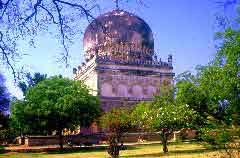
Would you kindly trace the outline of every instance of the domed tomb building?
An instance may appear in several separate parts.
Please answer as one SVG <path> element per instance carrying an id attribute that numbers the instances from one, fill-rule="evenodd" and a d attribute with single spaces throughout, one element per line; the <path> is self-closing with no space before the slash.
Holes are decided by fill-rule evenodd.
<path id="1" fill-rule="evenodd" d="M 104 110 L 107 111 L 114 107 L 127 106 L 131 106 L 140 101 L 151 101 L 155 95 L 161 93 L 160 85 L 164 82 L 171 84 L 174 76 L 172 62 L 172 56 L 168 55 L 168 61 L 164 62 L 157 58 L 154 51 L 154 40 L 152 31 L 148 24 L 142 19 L 135 15 L 119 9 L 117 9 L 99 16 L 94 21 L 90 23 L 85 32 L 83 41 L 85 57 L 86 62 L 73 70 L 75 80 L 82 80 L 91 89 L 93 94 L 100 96 L 101 105 Z"/>

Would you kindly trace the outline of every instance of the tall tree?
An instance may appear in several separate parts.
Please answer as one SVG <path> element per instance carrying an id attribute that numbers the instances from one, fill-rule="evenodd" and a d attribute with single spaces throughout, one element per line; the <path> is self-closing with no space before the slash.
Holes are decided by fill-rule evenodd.
<path id="1" fill-rule="evenodd" d="M 205 113 L 214 117 L 219 120 L 229 123 L 231 122 L 233 114 L 237 114 L 239 117 L 240 111 L 239 105 L 240 99 L 240 39 L 240 31 L 239 26 L 235 29 L 229 27 L 225 31 L 221 33 L 217 33 L 218 42 L 218 46 L 216 55 L 212 62 L 207 65 L 203 67 L 197 68 L 197 75 L 182 74 L 178 77 L 177 90 L 177 99 L 183 102 L 189 104 L 193 108 L 198 111 Z M 236 121 L 240 123 L 240 120 L 234 120 Z"/>
<path id="2" fill-rule="evenodd" d="M 150 130 L 151 131 L 160 131 L 161 143 L 162 141 L 163 147 L 163 152 L 166 153 L 168 152 L 167 144 L 168 138 L 169 135 L 173 133 L 173 131 L 178 130 L 185 127 L 192 127 L 192 125 L 197 117 L 196 113 L 187 106 L 189 105 L 177 104 L 173 103 L 163 104 L 157 100 L 155 102 L 151 103 L 141 103 L 136 106 L 132 113 L 132 121 L 133 125 Z"/>
<path id="3" fill-rule="evenodd" d="M 24 130 L 30 134 L 38 130 L 39 132 L 50 131 L 54 131 L 56 130 L 59 137 L 59 143 L 61 150 L 63 147 L 63 137 L 62 133 L 64 128 L 73 129 L 80 125 L 81 126 L 89 126 L 94 119 L 100 115 L 101 110 L 99 105 L 99 101 L 98 97 L 90 95 L 89 90 L 84 84 L 79 81 L 73 81 L 65 78 L 57 77 L 51 77 L 53 78 L 46 79 L 28 90 L 24 101 L 14 103 L 11 107 L 11 118 L 15 124 L 20 124 Z M 24 106 L 21 105 L 24 104 Z"/>
<path id="4" fill-rule="evenodd" d="M 153 102 L 142 102 L 138 104 L 137 105 L 133 110 L 131 116 L 132 114 L 132 125 L 137 126 L 141 127 L 139 128 L 147 129 L 151 131 L 160 131 L 161 143 L 162 141 L 163 147 L 163 152 L 166 153 L 168 152 L 167 144 L 168 138 L 169 135 L 173 133 L 173 131 L 178 130 L 185 127 L 192 127 L 193 123 L 196 123 L 198 117 L 197 116 L 196 112 L 190 108 L 189 109 L 189 105 L 183 103 L 175 100 L 174 96 L 174 92 L 175 88 L 171 85 L 167 85 L 165 81 L 161 87 L 161 94 L 158 96 L 156 96 Z"/>
<path id="5" fill-rule="evenodd" d="M 216 34 L 221 41 L 223 43 L 219 46 L 218 51 L 214 60 L 213 63 L 206 67 L 202 72 L 200 80 L 202 86 L 208 88 L 209 92 L 212 96 L 212 100 L 210 100 L 221 107 L 225 108 L 227 113 L 237 113 L 239 117 L 240 111 L 239 105 L 240 99 L 240 30 L 238 26 L 238 29 L 229 28 L 225 30 L 225 32 Z M 240 123 L 240 120 L 237 121 Z"/>
<path id="6" fill-rule="evenodd" d="M 103 128 L 108 130 L 108 136 L 107 141 L 109 145 L 108 150 L 109 155 L 113 158 L 118 158 L 119 156 L 120 146 L 120 142 L 122 146 L 123 144 L 123 143 L 121 139 L 124 133 L 128 131 L 131 127 L 131 124 L 130 113 L 129 109 L 121 108 L 117 108 L 119 109 L 113 109 L 102 116 L 100 120 L 101 125 Z"/>

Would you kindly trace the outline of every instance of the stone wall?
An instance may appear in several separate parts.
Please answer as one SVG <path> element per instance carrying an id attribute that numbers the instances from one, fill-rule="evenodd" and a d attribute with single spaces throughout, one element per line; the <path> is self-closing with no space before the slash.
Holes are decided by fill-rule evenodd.
<path id="1" fill-rule="evenodd" d="M 101 134 L 83 135 L 73 135 L 65 136 L 63 139 L 65 145 L 70 140 L 72 141 L 70 142 L 75 142 L 78 144 L 84 144 L 89 141 L 91 142 L 95 142 L 94 145 L 97 141 L 100 145 L 102 143 L 106 143 L 106 136 L 107 135 L 99 133 Z M 126 143 L 132 143 L 148 141 L 160 141 L 160 136 L 158 132 L 152 133 L 144 132 L 142 133 L 125 133 L 122 138 L 122 141 Z M 54 145 L 58 145 L 59 141 L 57 136 L 27 136 L 29 137 L 25 137 L 25 146 L 41 146 Z M 177 133 L 177 139 L 181 139 L 181 136 L 184 135 L 185 139 L 192 139 L 196 137 L 196 130 L 186 129 L 184 129 L 178 132 Z M 171 134 L 168 139 L 170 140 L 174 140 L 174 134 Z"/>
<path id="2" fill-rule="evenodd" d="M 59 140 L 57 136 L 27 136 L 29 137 L 25 137 L 25 144 L 23 145 L 28 146 L 38 146 L 53 145 L 57 145 L 59 144 Z M 65 138 L 63 139 L 64 143 L 67 143 L 67 139 Z"/>
<path id="3" fill-rule="evenodd" d="M 129 143 L 149 141 L 160 141 L 160 136 L 158 132 L 152 133 L 145 132 L 143 133 L 125 133 L 122 138 L 122 141 L 125 143 Z M 70 139 L 72 143 L 73 142 L 74 142 L 78 144 L 84 144 L 88 141 L 93 142 L 98 142 L 99 144 L 106 143 L 106 135 L 102 134 L 104 135 L 91 134 L 93 135 L 75 135 L 65 136 L 64 139 L 64 144 L 68 144 L 67 143 Z M 25 137 L 25 146 L 39 146 L 58 145 L 59 143 L 59 141 L 57 136 L 27 136 L 29 137 Z M 168 139 L 171 140 L 173 139 L 173 135 L 174 134 L 170 135 Z M 187 135 L 189 133 L 188 131 Z"/>

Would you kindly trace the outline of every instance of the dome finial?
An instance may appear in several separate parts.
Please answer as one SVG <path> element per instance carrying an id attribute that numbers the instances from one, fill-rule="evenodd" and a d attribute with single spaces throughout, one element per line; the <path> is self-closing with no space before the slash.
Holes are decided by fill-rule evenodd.
<path id="1" fill-rule="evenodd" d="M 119 9 L 119 0 L 115 0 L 116 5 L 116 9 Z"/>

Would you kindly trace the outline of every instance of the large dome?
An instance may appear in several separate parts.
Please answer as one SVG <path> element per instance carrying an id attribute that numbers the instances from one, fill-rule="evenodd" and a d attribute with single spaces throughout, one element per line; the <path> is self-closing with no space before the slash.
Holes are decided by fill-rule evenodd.
<path id="1" fill-rule="evenodd" d="M 122 10 L 117 9 L 99 16 L 88 26 L 85 32 L 83 42 L 84 46 L 85 56 L 87 59 L 94 55 L 96 49 L 100 49 L 104 52 L 108 52 L 107 55 L 113 55 L 115 51 L 113 51 L 113 46 L 117 50 L 122 53 L 127 53 L 134 54 L 135 58 L 137 55 L 139 59 L 142 58 L 149 60 L 151 60 L 154 50 L 154 43 L 153 34 L 148 24 L 142 19 L 135 15 Z"/>

